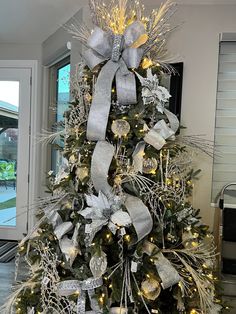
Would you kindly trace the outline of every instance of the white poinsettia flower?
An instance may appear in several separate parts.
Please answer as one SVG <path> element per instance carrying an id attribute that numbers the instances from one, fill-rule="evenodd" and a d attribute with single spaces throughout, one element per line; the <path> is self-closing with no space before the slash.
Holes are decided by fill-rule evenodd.
<path id="1" fill-rule="evenodd" d="M 89 244 L 91 244 L 95 235 L 98 231 L 102 229 L 102 227 L 106 225 L 114 231 L 114 228 L 123 227 L 128 227 L 131 223 L 131 219 L 128 213 L 123 211 L 121 208 L 121 203 L 119 197 L 112 200 L 108 200 L 108 198 L 100 191 L 98 196 L 92 195 L 86 195 L 86 199 L 88 207 L 81 211 L 80 210 L 80 214 L 86 219 L 91 219 L 92 221 L 87 227 L 85 231 L 88 235 L 89 239 Z"/>
<path id="2" fill-rule="evenodd" d="M 60 165 L 59 170 L 57 174 L 56 173 L 55 181 L 54 181 L 57 186 L 58 183 L 59 185 L 61 181 L 68 178 L 69 174 L 69 164 L 67 159 L 63 158 L 63 160 L 61 166 Z"/>
<path id="3" fill-rule="evenodd" d="M 164 87 L 159 85 L 159 80 L 156 74 L 154 76 L 151 71 L 150 67 L 147 71 L 147 78 L 144 78 L 137 73 L 136 73 L 141 83 L 142 87 L 142 97 L 145 105 L 151 103 L 155 103 L 159 112 L 163 113 L 165 103 L 168 102 L 168 101 L 171 96 L 168 90 Z"/>

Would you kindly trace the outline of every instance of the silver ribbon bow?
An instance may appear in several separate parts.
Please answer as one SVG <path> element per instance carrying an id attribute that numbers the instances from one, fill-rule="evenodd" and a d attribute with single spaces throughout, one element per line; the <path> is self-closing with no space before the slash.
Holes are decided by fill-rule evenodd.
<path id="1" fill-rule="evenodd" d="M 87 138 L 94 141 L 105 140 L 106 129 L 111 103 L 111 90 L 114 77 L 116 77 L 116 82 L 117 98 L 119 103 L 124 105 L 137 103 L 136 86 L 135 76 L 134 73 L 129 71 L 128 68 L 137 68 L 139 65 L 143 56 L 144 51 L 141 46 L 147 41 L 147 36 L 144 25 L 140 21 L 136 21 L 128 26 L 123 35 L 117 35 L 110 32 L 106 32 L 101 29 L 102 28 L 96 27 L 87 42 L 89 49 L 83 53 L 83 57 L 87 65 L 92 69 L 102 62 L 107 61 L 100 71 L 95 87 L 95 91 L 88 119 L 87 134 Z"/>
<path id="2" fill-rule="evenodd" d="M 170 138 L 175 135 L 175 132 L 169 127 L 168 126 L 164 120 L 160 120 L 155 124 L 153 128 L 149 130 L 149 132 L 145 135 L 144 140 L 147 143 L 151 145 L 158 150 L 160 150 L 166 143 L 166 139 Z"/>
<path id="3" fill-rule="evenodd" d="M 103 282 L 102 278 L 89 278 L 83 281 L 73 280 L 71 280 L 63 281 L 57 284 L 57 287 L 59 295 L 64 296 L 69 296 L 73 294 L 78 294 L 77 307 L 77 314 L 83 314 L 87 313 L 95 314 L 102 313 L 97 301 L 94 296 L 95 296 L 95 292 L 94 289 L 99 287 L 102 286 Z M 87 311 L 86 313 L 86 293 L 87 292 L 89 297 L 90 303 L 90 305 L 93 311 Z"/>
<path id="4" fill-rule="evenodd" d="M 151 243 L 152 242 L 145 241 L 143 248 L 143 252 L 152 257 L 158 273 L 162 281 L 161 285 L 162 285 L 163 289 L 166 289 L 178 283 L 181 279 L 180 275 L 179 274 L 168 259 L 163 255 L 161 251 L 159 251 L 157 246 L 156 245 Z M 154 254 L 155 251 L 158 251 L 158 252 Z"/>

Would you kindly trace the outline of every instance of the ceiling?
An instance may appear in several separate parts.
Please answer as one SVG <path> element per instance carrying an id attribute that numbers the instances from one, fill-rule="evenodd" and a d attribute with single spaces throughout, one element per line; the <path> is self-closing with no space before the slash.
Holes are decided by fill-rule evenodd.
<path id="1" fill-rule="evenodd" d="M 42 43 L 47 38 L 79 10 L 86 2 L 86 0 L 0 0 L 0 43 Z"/>
<path id="2" fill-rule="evenodd" d="M 176 0 L 177 3 L 187 5 L 217 5 L 217 4 L 221 5 L 225 5 L 236 4 L 236 0 Z"/>
<path id="3" fill-rule="evenodd" d="M 0 43 L 41 43 L 46 39 L 72 16 L 83 6 L 89 1 L 87 0 L 0 0 Z M 177 3 L 182 4 L 232 4 L 236 4 L 236 0 L 176 0 Z M 142 0 L 147 5 L 154 5 L 161 2 L 158 0 Z"/>

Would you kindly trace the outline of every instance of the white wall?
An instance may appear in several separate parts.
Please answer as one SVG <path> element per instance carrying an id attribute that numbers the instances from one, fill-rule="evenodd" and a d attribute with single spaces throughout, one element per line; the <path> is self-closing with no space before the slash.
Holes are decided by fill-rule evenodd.
<path id="1" fill-rule="evenodd" d="M 0 60 L 37 60 L 41 61 L 42 51 L 41 45 L 39 44 L 13 44 L 15 43 L 10 44 L 6 44 L 0 43 Z"/>
<path id="2" fill-rule="evenodd" d="M 217 78 L 218 66 L 219 40 L 219 34 L 223 32 L 236 32 L 236 5 L 185 5 L 179 7 L 174 19 L 174 23 L 179 24 L 185 23 L 180 26 L 178 30 L 174 32 L 169 43 L 169 50 L 174 53 L 181 55 L 177 59 L 184 62 L 183 90 L 182 109 L 182 124 L 187 127 L 186 134 L 204 134 L 208 140 L 214 140 L 215 111 L 216 105 Z M 210 206 L 211 200 L 212 160 L 210 157 L 200 156 L 195 166 L 202 169 L 200 180 L 196 182 L 194 192 L 193 202 L 195 208 L 200 208 L 203 219 L 203 221 L 212 227 L 215 216 L 215 210 Z"/>

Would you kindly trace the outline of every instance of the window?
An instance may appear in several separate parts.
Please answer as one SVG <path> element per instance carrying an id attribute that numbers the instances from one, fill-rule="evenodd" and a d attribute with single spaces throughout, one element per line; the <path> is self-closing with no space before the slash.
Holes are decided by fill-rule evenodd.
<path id="1" fill-rule="evenodd" d="M 236 41 L 227 42 L 221 41 L 220 46 L 218 78 L 217 100 L 216 113 L 215 136 L 215 153 L 213 169 L 212 198 L 212 202 L 216 204 L 217 198 L 222 188 L 228 183 L 236 182 Z M 235 191 L 230 191 L 227 199 L 229 203 L 236 204 Z"/>
<path id="2" fill-rule="evenodd" d="M 70 98 L 70 61 L 68 57 L 62 61 L 58 63 L 50 68 L 50 112 L 49 114 L 50 126 L 53 131 L 59 130 L 63 128 L 63 119 L 64 112 L 68 109 Z M 51 165 L 50 169 L 51 169 L 56 173 L 58 172 L 58 168 L 61 163 L 61 155 L 55 147 L 52 147 L 51 152 Z M 58 139 L 54 144 L 62 146 L 63 142 Z"/>

